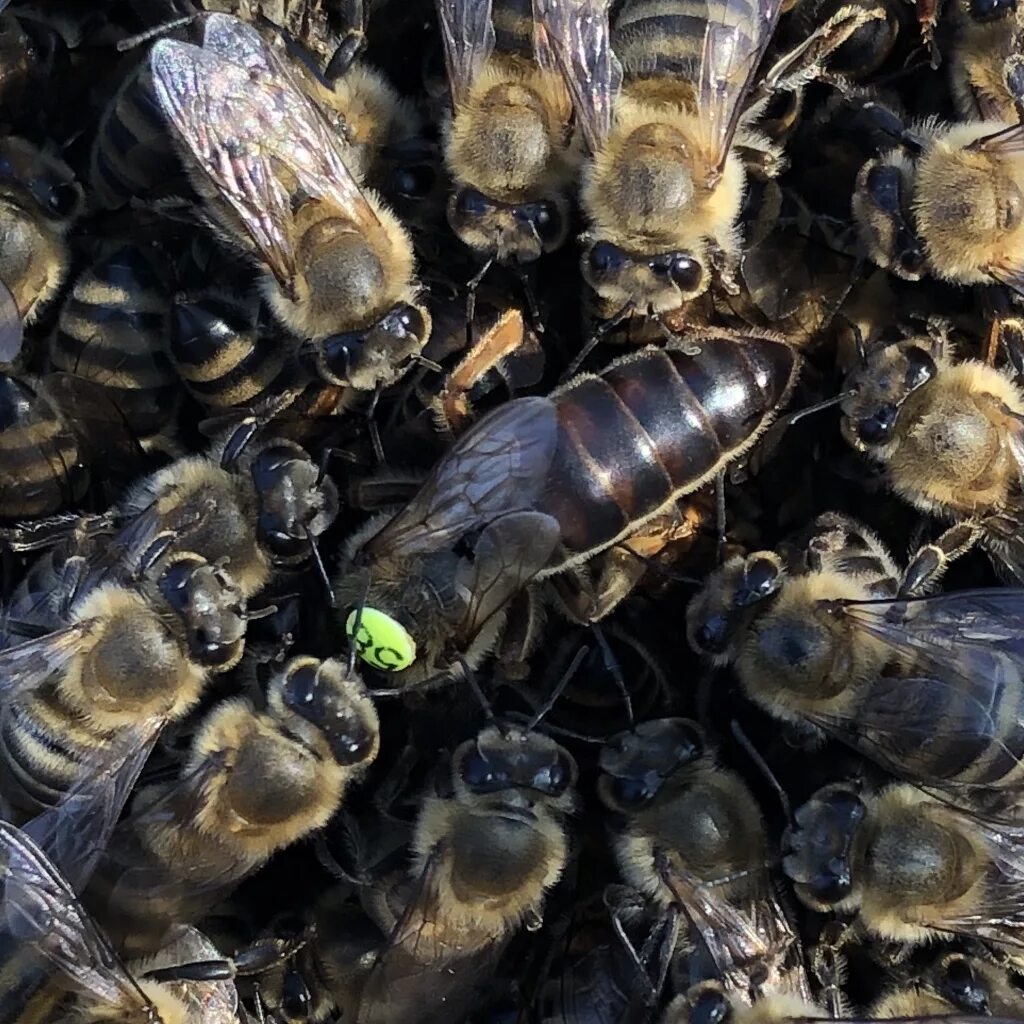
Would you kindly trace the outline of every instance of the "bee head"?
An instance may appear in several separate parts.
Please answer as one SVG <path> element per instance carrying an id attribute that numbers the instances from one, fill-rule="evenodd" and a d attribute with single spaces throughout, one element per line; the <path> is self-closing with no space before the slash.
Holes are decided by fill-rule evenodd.
<path id="1" fill-rule="evenodd" d="M 630 252 L 609 240 L 584 238 L 584 250 L 581 258 L 582 272 L 587 283 L 601 298 L 617 308 L 631 304 L 640 311 L 649 309 L 656 313 L 668 312 L 701 295 L 709 286 L 708 262 L 704 251 L 671 251 L 650 254 Z"/>

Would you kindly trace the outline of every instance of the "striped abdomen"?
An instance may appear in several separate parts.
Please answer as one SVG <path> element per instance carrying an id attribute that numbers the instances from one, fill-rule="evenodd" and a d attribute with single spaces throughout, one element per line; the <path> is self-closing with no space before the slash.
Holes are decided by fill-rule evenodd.
<path id="1" fill-rule="evenodd" d="M 185 180 L 183 169 L 173 149 L 153 90 L 147 60 L 128 77 L 101 116 L 91 154 L 90 177 L 90 200 L 97 206 L 107 209 L 119 208 L 134 198 L 148 198 L 160 193 L 175 194 L 174 182 Z"/>
<path id="2" fill-rule="evenodd" d="M 78 441 L 46 393 L 44 385 L 27 379 L 0 374 L 0 517 L 18 519 L 47 515 L 69 506 L 83 496 L 88 476 L 81 463 Z"/>
<path id="3" fill-rule="evenodd" d="M 796 378 L 799 364 L 796 352 L 780 341 L 754 337 L 743 341 L 722 335 L 701 340 L 701 352 L 694 357 L 672 350 L 649 348 L 611 363 L 600 375 L 578 377 L 552 396 L 557 408 L 559 440 L 540 507 L 558 520 L 567 554 L 594 553 L 613 544 L 681 496 L 697 489 L 751 445 L 787 398 Z"/>
<path id="4" fill-rule="evenodd" d="M 625 83 L 663 78 L 689 83 L 697 83 L 709 11 L 709 0 L 625 0 L 615 20 L 611 38 L 612 48 L 622 64 Z M 750 0 L 722 0 L 715 4 L 716 19 L 743 24 L 754 24 L 755 9 Z"/>
<path id="5" fill-rule="evenodd" d="M 90 266 L 76 281 L 60 315 L 57 331 L 51 345 L 51 362 L 55 368 L 101 384 L 132 430 L 143 437 L 158 432 L 167 424 L 175 409 L 177 375 L 164 347 L 169 299 L 162 269 L 144 249 L 127 244 Z"/>
<path id="6" fill-rule="evenodd" d="M 270 387 L 277 382 L 294 349 L 277 331 L 269 330 L 259 324 L 250 303 L 237 301 L 227 296 L 209 295 L 194 301 L 180 301 L 172 308 L 168 348 L 170 358 L 187 389 L 205 408 L 216 409 L 247 405 L 262 398 Z"/>

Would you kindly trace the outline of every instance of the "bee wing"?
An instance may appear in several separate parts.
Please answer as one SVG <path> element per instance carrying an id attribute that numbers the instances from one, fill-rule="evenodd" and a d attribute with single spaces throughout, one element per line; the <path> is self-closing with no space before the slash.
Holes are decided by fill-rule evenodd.
<path id="1" fill-rule="evenodd" d="M 85 619 L 40 637 L 19 643 L 0 652 L 0 699 L 5 705 L 32 691 L 52 676 L 63 672 L 100 632 L 102 625 L 98 619 Z"/>
<path id="2" fill-rule="evenodd" d="M 591 153 L 598 152 L 609 133 L 612 125 L 612 106 L 621 86 L 622 68 L 610 45 L 609 9 L 612 0 L 534 0 L 534 18 L 547 48 L 568 89 L 579 125 Z"/>
<path id="3" fill-rule="evenodd" d="M 229 207 L 284 291 L 293 295 L 297 264 L 292 217 L 292 189 L 286 188 L 282 177 L 294 179 L 304 193 L 339 207 L 360 230 L 381 230 L 380 220 L 345 164 L 341 141 L 321 112 L 296 83 L 292 73 L 251 27 L 230 17 L 210 18 L 217 31 L 207 28 L 207 38 L 222 38 L 226 54 L 167 38 L 156 42 L 149 57 L 158 103 L 180 141 Z M 242 57 L 236 63 L 231 46 L 240 46 Z"/>
<path id="4" fill-rule="evenodd" d="M 908 750 L 920 758 L 933 746 L 966 765 L 988 748 L 1001 733 L 999 698 L 1005 688 L 1014 693 L 1024 669 L 1024 589 L 992 588 L 910 600 L 855 602 L 843 605 L 841 611 L 890 653 L 898 671 L 871 680 L 850 715 L 810 715 L 808 719 L 899 775 L 905 775 Z M 943 780 L 914 778 L 915 782 L 950 785 Z M 1004 758 L 1017 759 L 1017 752 L 1004 750 Z"/>
<path id="5" fill-rule="evenodd" d="M 47 855 L 75 891 L 83 891 L 108 846 L 116 824 L 159 734 L 160 722 L 153 722 L 126 729 L 100 751 L 92 754 L 81 763 L 77 778 L 57 805 L 43 812 L 25 825 L 24 830 Z"/>
<path id="6" fill-rule="evenodd" d="M 13 295 L 5 283 L 0 280 L 0 362 L 11 362 L 17 357 L 21 350 L 23 341 L 23 326 L 20 313 Z"/>
<path id="7" fill-rule="evenodd" d="M 370 552 L 394 555 L 430 553 L 508 513 L 532 510 L 543 492 L 557 446 L 559 428 L 554 404 L 547 398 L 527 397 L 504 403 L 460 437 L 435 468 L 414 499 L 389 522 L 368 544 Z"/>
<path id="8" fill-rule="evenodd" d="M 499 939 L 469 953 L 459 953 L 461 930 L 444 921 L 440 881 L 444 851 L 443 842 L 432 850 L 411 888 L 410 894 L 386 944 L 376 958 L 367 977 L 360 1004 L 358 1024 L 429 1024 L 435 1022 L 466 1019 L 471 1008 L 471 1002 L 480 981 L 497 962 L 505 943 Z M 427 1010 L 427 1006 L 437 1008 L 432 1015 Z"/>
<path id="9" fill-rule="evenodd" d="M 453 108 L 464 102 L 477 75 L 493 51 L 495 43 L 491 0 L 437 0 L 438 18 Z"/>
<path id="10" fill-rule="evenodd" d="M 702 145 L 709 172 L 708 187 L 714 187 L 723 171 L 742 112 L 743 102 L 752 84 L 761 59 L 770 41 L 782 8 L 782 0 L 750 0 L 753 10 L 735 0 L 712 0 L 709 11 L 700 65 L 698 97 L 698 114 L 703 134 Z"/>
<path id="11" fill-rule="evenodd" d="M 64 976 L 102 1003 L 122 1009 L 126 1017 L 133 1007 L 145 1020 L 153 1009 L 69 885 L 47 856 L 25 832 L 6 822 L 0 821 L 0 860 L 3 864 L 2 885 L 3 930 L 16 940 L 26 943 L 62 972 Z"/>
<path id="12" fill-rule="evenodd" d="M 1004 155 L 1018 155 L 1024 152 L 1024 124 L 1016 123 L 1002 128 L 990 134 L 977 139 L 965 147 L 970 150 L 980 150 L 991 154 Z"/>

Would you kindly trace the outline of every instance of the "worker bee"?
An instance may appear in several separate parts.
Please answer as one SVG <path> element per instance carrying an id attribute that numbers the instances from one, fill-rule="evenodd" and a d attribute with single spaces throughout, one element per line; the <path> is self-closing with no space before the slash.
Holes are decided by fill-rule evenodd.
<path id="1" fill-rule="evenodd" d="M 579 163 L 579 148 L 573 144 L 571 100 L 551 55 L 547 37 L 530 0 L 439 0 L 437 5 L 453 111 L 445 132 L 445 157 L 456 186 L 448 204 L 448 222 L 461 241 L 484 258 L 521 266 L 562 245 L 569 229 L 568 191 L 574 185 Z"/>
<path id="2" fill-rule="evenodd" d="M 8 136 L 0 140 L 0 280 L 14 297 L 21 320 L 26 324 L 36 322 L 48 301 L 54 298 L 64 282 L 70 259 L 65 237 L 82 208 L 82 192 L 70 168 L 61 160 L 45 153 L 24 139 Z"/>
<path id="3" fill-rule="evenodd" d="M 685 719 L 667 718 L 643 723 L 608 740 L 601 752 L 598 791 L 601 801 L 623 821 L 614 836 L 615 855 L 625 880 L 674 915 L 685 914 L 708 950 L 717 975 L 740 1002 L 756 1000 L 765 992 L 809 1001 L 810 993 L 799 942 L 777 899 L 767 871 L 769 852 L 762 813 L 741 777 L 717 765 L 699 726 Z M 671 956 L 676 946 L 675 933 L 664 945 L 664 956 Z"/>
<path id="4" fill-rule="evenodd" d="M 955 7 L 956 35 L 949 52 L 950 84 L 958 114 L 966 121 L 1000 121 L 1009 123 L 1017 120 L 1020 107 L 1020 87 L 1014 85 L 1011 58 L 1018 53 L 1021 30 L 1021 16 L 1015 4 L 996 0 L 960 0 Z"/>
<path id="5" fill-rule="evenodd" d="M 198 727 L 178 782 L 142 787 L 135 796 L 131 814 L 115 830 L 92 886 L 93 908 L 119 947 L 136 956 L 161 948 L 176 924 L 193 922 L 280 849 L 323 827 L 340 806 L 346 789 L 372 764 L 380 744 L 377 714 L 360 681 L 339 661 L 294 657 L 269 680 L 265 711 L 259 712 L 244 698 L 229 699 L 210 712 Z"/>
<path id="6" fill-rule="evenodd" d="M 474 668 L 492 649 L 501 633 L 508 602 L 532 582 L 573 571 L 578 593 L 558 592 L 563 608 L 588 622 L 608 613 L 629 588 L 621 586 L 623 574 L 643 575 L 647 562 L 617 547 L 658 517 L 670 514 L 679 498 L 698 489 L 748 449 L 786 401 L 798 372 L 799 356 L 776 336 L 710 331 L 699 336 L 700 352 L 692 356 L 677 348 L 646 348 L 612 363 L 599 375 L 581 374 L 548 397 L 515 398 L 481 419 L 456 441 L 409 504 L 389 520 L 376 516 L 350 538 L 336 587 L 337 604 L 363 658 L 376 667 L 399 672 L 398 685 L 410 685 L 458 671 L 459 657 Z M 604 565 L 593 565 L 595 555 L 611 552 Z"/>
<path id="7" fill-rule="evenodd" d="M 50 345 L 50 363 L 56 368 L 102 385 L 133 431 L 143 437 L 159 432 L 173 419 L 177 400 L 177 375 L 165 349 L 169 305 L 168 270 L 152 246 L 128 242 L 101 256 L 76 278 L 62 307 L 55 334 Z"/>
<path id="8" fill-rule="evenodd" d="M 68 1019 L 96 1022 L 143 1024 L 158 1020 L 167 1024 L 229 1024 L 236 1020 L 237 992 L 231 980 L 189 981 L 164 981 L 147 977 L 147 973 L 168 972 L 173 977 L 174 964 L 222 960 L 206 938 L 192 928 L 182 932 L 173 943 L 150 960 L 125 966 L 58 868 L 29 835 L 13 825 L 0 820 L 0 860 L 3 864 L 2 901 L 6 936 L 26 945 L 56 972 L 58 982 L 75 992 Z M 31 1005 L 17 1007 L 18 1014 L 31 1013 Z"/>
<path id="9" fill-rule="evenodd" d="M 954 361 L 946 351 L 941 332 L 929 342 L 916 338 L 870 350 L 864 363 L 851 372 L 844 385 L 850 394 L 843 402 L 842 434 L 849 444 L 882 465 L 888 485 L 906 502 L 925 513 L 956 523 L 970 523 L 972 533 L 1005 576 L 1024 583 L 1024 560 L 1020 524 L 1024 510 L 1020 480 L 1024 465 L 1024 393 L 1011 376 L 977 360 Z"/>
<path id="10" fill-rule="evenodd" d="M 81 559 L 68 559 L 57 588 L 35 598 L 41 612 L 48 606 L 57 615 L 64 604 L 66 621 L 58 628 L 0 651 L 0 751 L 5 767 L 0 784 L 10 804 L 27 813 L 56 804 L 87 763 L 90 751 L 105 750 L 116 760 L 119 735 L 131 735 L 140 751 L 151 747 L 164 724 L 183 715 L 198 702 L 210 674 L 226 672 L 238 662 L 244 649 L 247 617 L 243 594 L 228 573 L 191 552 L 167 552 L 167 537 L 160 538 L 139 553 L 130 582 L 91 585 L 82 570 Z"/>
<path id="11" fill-rule="evenodd" d="M 509 937 L 519 928 L 539 929 L 545 895 L 561 875 L 569 853 L 563 818 L 573 810 L 577 767 L 571 755 L 557 743 L 527 727 L 493 723 L 457 748 L 452 757 L 452 796 L 427 795 L 423 801 L 413 834 L 413 869 L 392 884 L 368 890 L 363 899 L 368 913 L 384 935 L 392 936 L 365 980 L 358 1019 L 363 1024 L 463 1019 L 478 982 L 492 969 Z"/>
<path id="12" fill-rule="evenodd" d="M 155 44 L 148 59 L 155 99 L 210 220 L 224 241 L 248 254 L 262 269 L 265 295 L 274 314 L 292 333 L 309 342 L 303 349 L 310 368 L 329 383 L 366 390 L 393 383 L 419 352 L 429 335 L 429 315 L 417 301 L 412 244 L 402 225 L 370 191 L 364 191 L 345 163 L 350 158 L 324 114 L 303 92 L 289 69 L 256 30 L 229 16 L 213 14 L 203 20 L 203 46 L 163 38 Z"/>
<path id="13" fill-rule="evenodd" d="M 957 285 L 1001 284 L 1019 292 L 1024 290 L 1024 230 L 1021 226 L 1024 161 L 1021 154 L 1022 129 L 1016 123 L 995 120 L 963 122 L 947 126 L 929 121 L 907 130 L 892 114 L 875 105 L 873 111 L 889 133 L 900 139 L 901 146 L 865 163 L 858 176 L 851 208 L 868 258 L 897 276 L 914 281 L 926 274 Z"/>
<path id="14" fill-rule="evenodd" d="M 1022 701 L 1019 614 L 1021 592 L 1014 589 L 979 590 L 923 598 L 911 597 L 941 573 L 946 555 L 940 546 L 928 545 L 901 574 L 876 536 L 844 515 L 828 514 L 816 520 L 802 557 L 785 561 L 770 550 L 732 558 L 714 573 L 687 609 L 687 633 L 692 647 L 720 664 L 731 664 L 746 695 L 773 717 L 838 738 L 900 776 L 928 785 L 944 787 L 948 800 L 969 791 L 977 799 L 1013 794 L 1023 770 L 1024 738 L 1017 709 Z"/>
<path id="15" fill-rule="evenodd" d="M 994 822 L 964 807 L 956 807 L 906 783 L 896 783 L 876 793 L 860 793 L 846 783 L 825 786 L 795 813 L 795 820 L 784 839 L 783 867 L 802 902 L 816 909 L 835 909 L 856 915 L 856 922 L 872 937 L 916 945 L 953 934 L 982 940 L 1018 956 L 1024 945 L 1024 925 L 1018 907 L 1022 883 L 1022 834 L 1019 826 Z"/>
<path id="16" fill-rule="evenodd" d="M 581 204 L 590 226 L 583 237 L 582 274 L 596 295 L 599 317 L 607 319 L 665 313 L 706 292 L 716 271 L 731 280 L 740 251 L 739 218 L 747 178 L 741 151 L 763 153 L 771 174 L 781 167 L 779 152 L 753 126 L 756 109 L 742 107 L 779 16 L 782 2 L 767 0 L 745 5 L 741 14 L 713 5 L 694 9 L 636 0 L 621 5 L 610 32 L 607 0 L 579 3 L 543 0 L 538 7 L 573 101 L 579 125 L 590 155 L 582 170 Z"/>

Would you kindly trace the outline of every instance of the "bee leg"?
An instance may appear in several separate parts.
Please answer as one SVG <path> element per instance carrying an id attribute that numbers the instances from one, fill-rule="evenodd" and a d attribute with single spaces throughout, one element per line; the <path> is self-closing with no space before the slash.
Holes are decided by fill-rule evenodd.
<path id="1" fill-rule="evenodd" d="M 1003 72 L 1004 82 L 1013 100 L 1019 121 L 1024 121 L 1024 54 L 1014 52 L 1004 63 Z"/>
<path id="2" fill-rule="evenodd" d="M 646 559 L 637 559 L 628 548 L 615 547 L 590 560 L 587 575 L 574 572 L 561 573 L 551 581 L 568 617 L 583 625 L 589 625 L 604 619 L 629 595 L 646 572 L 647 564 Z"/>
<path id="3" fill-rule="evenodd" d="M 840 1019 L 848 1015 L 848 1001 L 843 988 L 847 975 L 847 960 L 845 948 L 851 938 L 851 926 L 834 919 L 824 926 L 819 942 L 809 950 L 809 966 L 822 991 L 822 999 L 831 1019 Z"/>
<path id="4" fill-rule="evenodd" d="M 977 541 L 981 532 L 978 523 L 964 522 L 955 525 L 944 532 L 934 543 L 923 546 L 913 556 L 904 571 L 897 595 L 902 598 L 919 596 L 928 592 L 941 578 L 950 562 L 966 553 Z"/>
<path id="5" fill-rule="evenodd" d="M 305 945 L 306 939 L 303 935 L 300 939 L 261 939 L 246 947 L 233 957 L 198 961 L 161 968 L 146 972 L 145 977 L 159 982 L 178 981 L 201 981 L 230 980 L 240 976 L 262 973 L 290 959 Z"/>
<path id="6" fill-rule="evenodd" d="M 345 74 L 362 53 L 366 45 L 366 18 L 363 0 L 343 0 L 341 7 L 342 23 L 345 27 L 339 44 L 324 70 L 325 78 L 332 83 Z"/>

